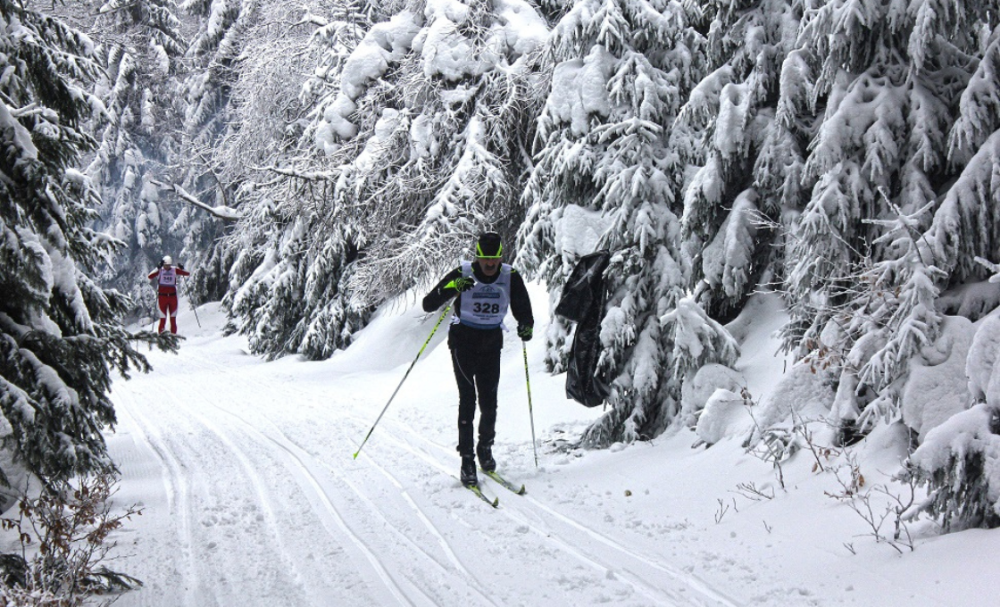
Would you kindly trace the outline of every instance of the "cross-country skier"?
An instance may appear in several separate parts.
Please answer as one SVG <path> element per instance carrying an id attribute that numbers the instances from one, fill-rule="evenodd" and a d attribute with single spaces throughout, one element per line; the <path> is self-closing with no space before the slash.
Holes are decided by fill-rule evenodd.
<path id="1" fill-rule="evenodd" d="M 149 280 L 156 279 L 160 317 L 158 334 L 164 331 L 167 318 L 170 318 L 170 329 L 173 334 L 177 334 L 176 317 L 178 308 L 177 285 L 177 276 L 190 276 L 189 272 L 185 271 L 183 265 L 173 266 L 172 259 L 169 255 L 162 258 L 158 268 L 148 275 Z"/>
<path id="2" fill-rule="evenodd" d="M 495 471 L 496 463 L 492 455 L 497 411 L 497 393 L 500 371 L 500 356 L 503 343 L 503 321 L 509 306 L 518 325 L 517 334 L 524 341 L 530 340 L 533 332 L 533 316 L 529 297 L 522 278 L 509 264 L 501 263 L 502 243 L 499 234 L 489 232 L 481 235 L 476 242 L 475 260 L 462 262 L 460 267 L 448 273 L 422 301 L 423 308 L 427 313 L 435 310 L 457 295 L 448 338 L 459 394 L 458 428 L 459 432 L 458 450 L 461 456 L 461 482 L 468 486 L 478 484 L 475 461 L 476 454 L 484 471 Z M 480 414 L 477 443 L 474 449 L 473 424 L 476 410 L 477 392 Z"/>

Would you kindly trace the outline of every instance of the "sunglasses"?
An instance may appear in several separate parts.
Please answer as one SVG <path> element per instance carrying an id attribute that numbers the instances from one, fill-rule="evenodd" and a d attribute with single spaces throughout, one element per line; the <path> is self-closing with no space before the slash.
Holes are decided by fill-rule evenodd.
<path id="1" fill-rule="evenodd" d="M 476 249 L 476 257 L 480 259 L 500 259 L 502 256 L 502 245 L 498 248 L 495 255 L 484 255 L 482 249 L 477 242 Z"/>

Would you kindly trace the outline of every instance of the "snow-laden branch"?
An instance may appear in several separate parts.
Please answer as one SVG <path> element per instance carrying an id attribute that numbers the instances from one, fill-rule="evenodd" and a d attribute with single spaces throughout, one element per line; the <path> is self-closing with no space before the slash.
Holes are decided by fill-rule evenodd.
<path id="1" fill-rule="evenodd" d="M 186 202 L 203 209 L 215 216 L 226 221 L 236 221 L 242 218 L 241 214 L 233 208 L 223 205 L 211 207 L 196 198 L 179 185 L 175 184 L 172 185 L 154 180 L 149 181 L 158 188 L 172 190 L 179 197 Z"/>
<path id="2" fill-rule="evenodd" d="M 310 181 L 336 181 L 340 176 L 341 170 L 331 171 L 303 171 L 272 166 L 270 167 L 255 167 L 258 171 L 269 171 L 279 175 L 299 179 Z"/>

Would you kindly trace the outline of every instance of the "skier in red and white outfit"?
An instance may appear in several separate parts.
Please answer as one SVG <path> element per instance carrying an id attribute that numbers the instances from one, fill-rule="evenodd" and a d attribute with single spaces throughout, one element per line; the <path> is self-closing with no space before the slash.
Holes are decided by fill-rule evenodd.
<path id="1" fill-rule="evenodd" d="M 158 299 L 158 306 L 160 313 L 158 333 L 163 333 L 168 316 L 170 319 L 170 329 L 173 334 L 177 334 L 176 317 L 178 308 L 177 281 L 177 276 L 187 276 L 191 274 L 184 270 L 182 265 L 173 268 L 171 256 L 165 256 L 162 260 L 159 268 L 148 275 L 149 280 L 157 279 Z"/>

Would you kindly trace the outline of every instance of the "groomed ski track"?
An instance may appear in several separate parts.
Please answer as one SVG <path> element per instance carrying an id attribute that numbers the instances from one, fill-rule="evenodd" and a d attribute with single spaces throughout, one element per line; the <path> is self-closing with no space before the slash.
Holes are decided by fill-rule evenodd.
<path id="1" fill-rule="evenodd" d="M 139 503 L 145 510 L 118 536 L 118 558 L 109 565 L 144 580 L 145 588 L 122 596 L 121 606 L 420 606 L 583 605 L 602 604 L 715 607 L 734 607 L 741 604 L 690 572 L 666 529 L 658 533 L 600 523 L 615 514 L 581 509 L 570 500 L 573 491 L 545 466 L 535 471 L 529 443 L 515 445 L 497 455 L 518 464 L 504 475 L 528 486 L 528 495 L 517 496 L 485 478 L 480 482 L 488 495 L 500 497 L 500 508 L 493 510 L 458 484 L 458 461 L 452 442 L 454 406 L 440 405 L 435 415 L 405 402 L 418 396 L 405 390 L 356 461 L 351 457 L 399 375 L 389 368 L 371 374 L 333 371 L 334 365 L 290 360 L 265 363 L 242 352 L 235 338 L 224 338 L 210 328 L 221 319 L 214 306 L 199 310 L 207 329 L 191 331 L 179 354 L 147 353 L 156 371 L 114 383 L 113 397 L 120 422 L 115 433 L 107 434 L 111 450 L 124 475 L 118 504 Z M 424 371 L 448 380 L 447 370 L 422 360 Z M 420 398 L 447 398 L 449 385 L 443 383 L 440 392 Z"/>

